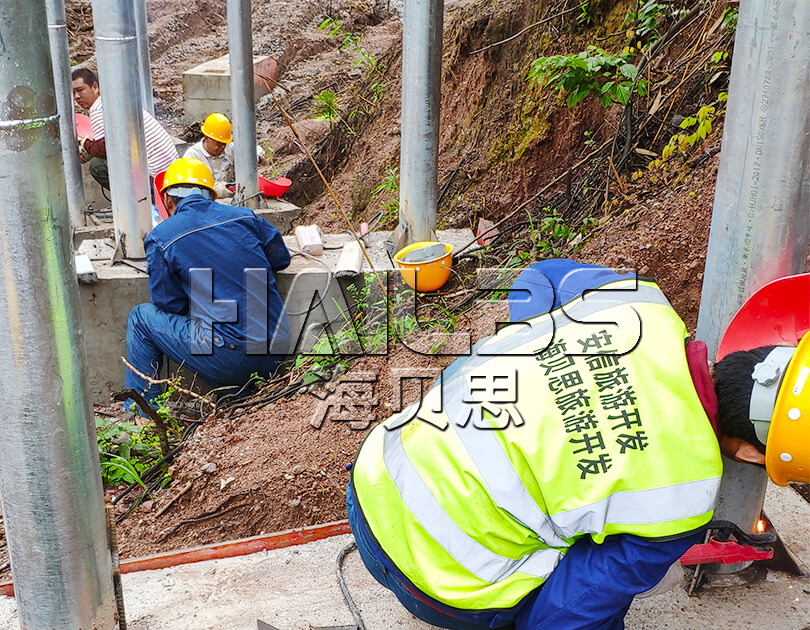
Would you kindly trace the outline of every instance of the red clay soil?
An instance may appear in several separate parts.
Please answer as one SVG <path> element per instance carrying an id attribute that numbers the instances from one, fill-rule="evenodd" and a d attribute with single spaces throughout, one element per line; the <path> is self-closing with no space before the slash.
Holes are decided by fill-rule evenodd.
<path id="1" fill-rule="evenodd" d="M 407 405 L 419 398 L 418 381 L 406 381 L 402 390 L 392 367 L 434 368 L 434 377 L 453 360 L 454 356 L 428 356 L 393 343 L 387 356 L 364 356 L 351 366 L 349 375 L 366 372 L 378 374 L 372 397 L 362 399 L 374 405 L 358 414 L 363 421 L 353 428 L 348 422 L 325 419 L 317 413 L 319 404 L 328 393 L 323 385 L 312 392 L 302 393 L 230 419 L 209 420 L 189 442 L 172 467 L 172 487 L 156 493 L 156 498 L 143 505 L 119 525 L 119 548 L 124 558 L 337 520 L 346 518 L 345 490 L 350 475 L 345 467 L 353 461 L 358 447 L 370 429 L 398 409 L 401 390 L 403 404 Z M 496 331 L 496 322 L 509 318 L 502 300 L 474 310 L 460 323 L 459 330 L 470 331 L 472 343 Z M 157 516 L 162 507 L 190 482 L 192 487 L 163 515 Z"/>

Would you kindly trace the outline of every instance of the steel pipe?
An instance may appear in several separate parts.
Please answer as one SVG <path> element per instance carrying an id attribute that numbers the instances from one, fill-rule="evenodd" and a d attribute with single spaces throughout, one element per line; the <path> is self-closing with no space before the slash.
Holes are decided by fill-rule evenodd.
<path id="1" fill-rule="evenodd" d="M 140 81 L 138 66 L 138 46 L 135 22 L 135 7 L 131 0 L 93 0 L 92 4 L 100 85 L 103 104 L 104 123 L 116 240 L 126 258 L 145 258 L 143 239 L 151 229 L 151 201 L 147 166 Z"/>
<path id="2" fill-rule="evenodd" d="M 0 179 L 5 193 L 0 198 L 0 370 L 0 484 L 4 520 L 21 628 L 72 630 L 83 628 L 113 629 L 116 625 L 110 554 L 107 543 L 105 513 L 92 409 L 89 398 L 85 353 L 60 142 L 57 111 L 44 0 L 7 0 L 0 15 L 0 34 L 5 62 L 0 63 Z"/>
<path id="3" fill-rule="evenodd" d="M 810 150 L 810 47 L 806 46 L 810 32 L 810 4 L 803 0 L 743 0 L 740 4 L 724 131 L 696 336 L 708 344 L 711 357 L 715 354 L 724 330 L 746 298 L 770 280 L 803 271 L 810 228 L 808 161 Z M 724 459 L 725 470 L 716 517 L 733 521 L 751 533 L 762 507 L 767 479 L 765 470 Z"/>
<path id="4" fill-rule="evenodd" d="M 404 0 L 401 136 L 399 232 L 407 244 L 418 241 L 433 240 L 435 236 L 438 198 L 438 155 L 443 19 L 443 0 Z"/>
<path id="5" fill-rule="evenodd" d="M 154 100 L 152 86 L 150 57 L 147 12 L 146 0 L 133 0 L 134 2 L 137 41 L 138 45 L 138 64 L 139 78 L 143 108 L 154 116 Z"/>
<path id="6" fill-rule="evenodd" d="M 250 0 L 227 0 L 231 100 L 232 106 L 236 189 L 234 197 L 237 203 L 242 203 L 254 209 L 258 207 L 257 193 L 259 194 L 256 146 L 255 90 L 254 86 L 252 32 Z"/>
<path id="7" fill-rule="evenodd" d="M 75 227 L 85 226 L 85 198 L 77 145 L 77 138 L 74 120 L 71 72 L 64 0 L 46 0 L 49 42 L 52 61 L 56 102 L 60 117 L 60 134 L 69 212 L 71 223 Z"/>

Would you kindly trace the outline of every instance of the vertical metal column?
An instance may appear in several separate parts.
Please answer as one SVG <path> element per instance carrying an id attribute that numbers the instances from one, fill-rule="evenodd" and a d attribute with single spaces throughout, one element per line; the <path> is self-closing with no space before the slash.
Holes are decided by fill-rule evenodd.
<path id="1" fill-rule="evenodd" d="M 138 45 L 138 64 L 140 84 L 143 108 L 154 116 L 154 102 L 152 86 L 150 56 L 146 0 L 133 0 L 135 12 L 136 29 L 136 33 Z"/>
<path id="2" fill-rule="evenodd" d="M 246 199 L 250 199 L 244 204 L 254 209 L 258 208 L 258 179 L 256 145 L 255 92 L 254 85 L 251 10 L 250 0 L 227 0 L 231 100 L 232 104 L 236 190 L 235 201 L 240 203 Z"/>
<path id="3" fill-rule="evenodd" d="M 135 23 L 135 9 L 132 0 L 93 0 L 92 4 L 101 95 L 103 102 L 104 123 L 116 240 L 121 245 L 124 256 L 131 258 L 145 258 L 143 239 L 151 229 L 151 201 L 146 156 L 140 81 L 138 69 L 138 47 Z"/>
<path id="4" fill-rule="evenodd" d="M 405 0 L 403 34 L 402 105 L 401 122 L 400 195 L 399 231 L 407 243 L 435 239 L 438 192 L 438 153 L 443 21 L 443 0 Z"/>
<path id="5" fill-rule="evenodd" d="M 60 132 L 68 205 L 71 223 L 75 227 L 85 226 L 85 201 L 81 170 L 77 146 L 77 137 L 75 128 L 70 61 L 64 0 L 46 0 L 49 42 L 53 69 L 54 83 L 57 106 L 60 116 Z"/>
<path id="6" fill-rule="evenodd" d="M 810 47 L 806 46 L 810 32 L 810 4 L 804 0 L 743 0 L 740 4 L 727 110 L 696 337 L 708 343 L 710 356 L 715 355 L 721 336 L 734 314 L 748 296 L 773 279 L 803 271 L 810 227 L 810 169 Z M 752 532 L 764 501 L 767 476 L 762 469 L 724 459 L 725 470 L 716 517 L 733 521 Z"/>
<path id="7" fill-rule="evenodd" d="M 0 491 L 21 628 L 48 628 L 56 630 L 111 629 L 116 626 L 110 551 L 107 544 L 105 512 L 92 410 L 89 399 L 86 361 L 63 172 L 58 119 L 43 0 L 6 0 L 0 16 L 0 177 L 4 192 L 0 200 L 0 388 Z"/>

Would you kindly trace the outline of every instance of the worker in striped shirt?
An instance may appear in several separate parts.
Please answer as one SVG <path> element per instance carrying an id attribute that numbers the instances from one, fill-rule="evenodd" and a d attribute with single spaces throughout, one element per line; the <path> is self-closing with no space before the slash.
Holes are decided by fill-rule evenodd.
<path id="1" fill-rule="evenodd" d="M 102 103 L 97 76 L 87 68 L 73 70 L 72 81 L 74 100 L 78 106 L 88 111 L 91 122 L 93 138 L 79 138 L 79 145 L 82 161 L 89 161 L 91 175 L 103 188 L 110 189 L 107 161 Z M 172 138 L 151 114 L 144 110 L 143 116 L 148 172 L 152 178 L 158 173 L 165 170 L 174 161 L 180 158 Z"/>

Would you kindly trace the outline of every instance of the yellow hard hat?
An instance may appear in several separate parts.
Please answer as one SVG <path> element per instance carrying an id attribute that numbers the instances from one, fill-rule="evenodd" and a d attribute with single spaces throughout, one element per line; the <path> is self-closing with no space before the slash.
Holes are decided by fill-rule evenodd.
<path id="1" fill-rule="evenodd" d="M 172 163 L 165 172 L 160 189 L 161 194 L 169 188 L 180 184 L 201 186 L 211 191 L 214 200 L 217 196 L 214 187 L 214 181 L 212 173 L 209 167 L 201 161 L 195 158 L 180 158 Z"/>
<path id="2" fill-rule="evenodd" d="M 803 483 L 810 483 L 810 377 L 810 333 L 806 333 L 795 350 L 791 348 L 776 348 L 771 354 L 781 350 L 787 356 L 792 352 L 778 387 L 778 391 L 768 429 L 765 456 L 767 472 L 772 481 L 782 487 L 793 481 Z M 755 371 L 755 389 L 761 386 L 757 380 Z M 752 392 L 752 403 L 756 393 Z M 763 375 L 766 380 L 771 374 Z"/>
<path id="3" fill-rule="evenodd" d="M 720 342 L 716 358 L 718 362 L 732 352 L 766 346 L 776 346 L 763 361 L 756 365 L 752 374 L 753 384 L 749 414 L 759 441 L 766 445 L 766 469 L 773 483 L 784 486 L 791 481 L 810 483 L 810 369 L 810 274 L 806 273 L 777 279 L 763 286 L 747 299 L 732 319 Z"/>
<path id="4" fill-rule="evenodd" d="M 205 120 L 201 127 L 201 132 L 206 136 L 215 140 L 226 144 L 232 142 L 232 127 L 228 118 L 224 115 L 220 113 L 211 113 Z"/>
<path id="5" fill-rule="evenodd" d="M 442 287 L 450 277 L 452 265 L 452 256 L 453 246 L 449 244 L 443 244 L 433 241 L 423 241 L 411 244 L 398 251 L 393 257 L 399 267 L 403 279 L 408 286 L 420 292 L 427 292 L 436 290 Z"/>

